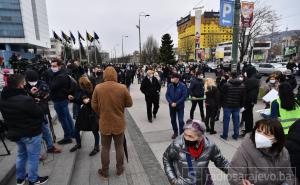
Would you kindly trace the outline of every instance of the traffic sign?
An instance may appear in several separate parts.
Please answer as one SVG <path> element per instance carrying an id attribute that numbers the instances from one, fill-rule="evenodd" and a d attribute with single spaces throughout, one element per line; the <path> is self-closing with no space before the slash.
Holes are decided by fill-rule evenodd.
<path id="1" fill-rule="evenodd" d="M 234 8 L 234 1 L 228 0 L 221 0 L 220 3 L 221 6 L 220 11 L 220 25 L 223 26 L 232 27 L 233 25 Z"/>

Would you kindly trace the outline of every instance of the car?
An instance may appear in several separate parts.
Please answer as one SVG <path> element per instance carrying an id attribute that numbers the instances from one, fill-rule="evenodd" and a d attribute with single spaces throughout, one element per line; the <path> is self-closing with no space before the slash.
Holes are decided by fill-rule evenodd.
<path id="1" fill-rule="evenodd" d="M 207 72 L 214 72 L 216 70 L 217 66 L 217 64 L 209 62 L 208 64 L 207 62 Z"/>
<path id="2" fill-rule="evenodd" d="M 259 74 L 264 75 L 269 75 L 276 71 L 278 71 L 283 72 L 287 70 L 287 68 L 282 66 L 282 64 L 276 63 L 261 63 L 257 65 L 256 68 Z"/>

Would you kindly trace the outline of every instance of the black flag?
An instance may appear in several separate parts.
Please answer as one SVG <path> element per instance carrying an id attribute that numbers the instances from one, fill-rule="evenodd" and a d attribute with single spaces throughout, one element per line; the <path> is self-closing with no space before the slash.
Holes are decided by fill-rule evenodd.
<path id="1" fill-rule="evenodd" d="M 78 38 L 81 40 L 85 41 L 84 37 L 81 35 L 79 31 L 78 32 Z"/>
<path id="2" fill-rule="evenodd" d="M 55 31 L 53 31 L 54 38 L 59 41 L 62 42 L 62 39 L 57 35 Z"/>
<path id="3" fill-rule="evenodd" d="M 74 36 L 70 30 L 70 37 L 72 40 L 75 46 L 76 43 L 76 40 Z"/>

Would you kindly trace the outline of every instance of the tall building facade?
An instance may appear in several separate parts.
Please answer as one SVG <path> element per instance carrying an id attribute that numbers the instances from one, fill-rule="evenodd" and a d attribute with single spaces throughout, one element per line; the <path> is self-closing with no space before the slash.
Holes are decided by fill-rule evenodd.
<path id="1" fill-rule="evenodd" d="M 203 58 L 207 58 L 205 54 L 206 51 L 214 51 L 218 43 L 224 42 L 232 40 L 232 28 L 228 27 L 221 27 L 219 24 L 219 12 L 215 12 L 204 12 L 201 17 L 201 28 L 200 43 L 200 47 L 203 52 Z M 178 49 L 179 57 L 184 60 L 195 60 L 195 48 L 196 44 L 195 29 L 195 20 L 196 20 L 194 16 L 189 15 L 183 18 L 182 18 L 177 22 L 178 38 Z"/>
<path id="2" fill-rule="evenodd" d="M 29 50 L 35 51 L 39 48 L 50 48 L 51 44 L 50 43 L 49 31 L 47 11 L 46 4 L 46 0 L 0 0 L 0 55 L 4 56 L 5 59 L 10 56 L 12 52 L 16 52 L 23 56 L 28 58 L 35 55 L 30 55 Z"/>

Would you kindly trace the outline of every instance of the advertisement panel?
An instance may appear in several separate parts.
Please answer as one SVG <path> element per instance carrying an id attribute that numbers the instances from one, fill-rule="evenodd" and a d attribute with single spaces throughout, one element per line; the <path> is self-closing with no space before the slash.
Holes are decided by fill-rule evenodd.
<path id="1" fill-rule="evenodd" d="M 196 61 L 199 61 L 201 58 L 198 53 L 201 53 L 199 52 L 200 50 L 200 44 L 201 28 L 201 17 L 202 11 L 200 9 L 195 11 L 195 51 Z"/>
<path id="2" fill-rule="evenodd" d="M 287 56 L 293 55 L 297 53 L 297 48 L 294 46 L 289 46 L 291 47 L 286 47 L 285 50 L 284 55 Z"/>
<path id="3" fill-rule="evenodd" d="M 243 3 L 242 1 L 241 8 L 241 24 L 243 28 L 248 28 L 252 26 L 253 17 L 254 13 L 254 3 L 252 2 L 248 2 L 244 1 Z"/>

